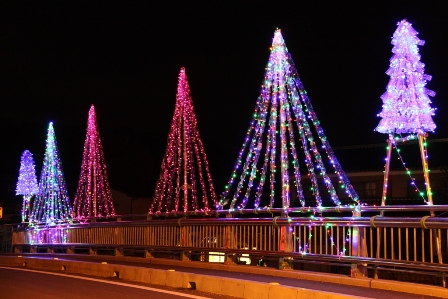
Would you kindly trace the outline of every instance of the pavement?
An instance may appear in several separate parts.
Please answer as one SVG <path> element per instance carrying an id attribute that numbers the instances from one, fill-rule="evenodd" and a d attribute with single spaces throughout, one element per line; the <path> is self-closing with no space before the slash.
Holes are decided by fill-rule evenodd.
<path id="1" fill-rule="evenodd" d="M 343 275 L 294 270 L 280 270 L 266 267 L 243 265 L 228 265 L 220 263 L 210 263 L 160 258 L 118 257 L 114 256 L 67 254 L 0 254 L 0 265 L 52 271 L 62 271 L 68 274 L 90 275 L 107 278 L 117 277 L 125 281 L 141 282 L 177 288 L 195 288 L 196 290 L 239 298 L 256 299 L 299 299 L 318 298 L 331 299 L 354 298 L 423 299 L 448 298 L 448 289 L 442 287 L 378 279 L 364 278 L 354 278 Z"/>

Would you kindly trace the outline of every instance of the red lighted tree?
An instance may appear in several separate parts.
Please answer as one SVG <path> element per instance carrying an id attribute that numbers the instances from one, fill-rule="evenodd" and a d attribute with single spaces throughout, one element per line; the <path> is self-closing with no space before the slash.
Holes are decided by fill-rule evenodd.
<path id="1" fill-rule="evenodd" d="M 155 190 L 153 202 L 149 210 L 149 214 L 162 212 L 171 213 L 193 211 L 207 211 L 211 209 L 211 205 L 217 205 L 217 199 L 205 151 L 199 134 L 197 121 L 187 79 L 184 68 L 181 68 L 178 80 L 177 95 L 175 109 L 167 141 L 167 148 L 162 162 L 160 175 Z"/>
<path id="2" fill-rule="evenodd" d="M 97 125 L 95 110 L 93 104 L 89 111 L 88 124 L 86 138 L 84 145 L 83 157 L 78 185 L 73 208 L 74 218 L 81 219 L 95 217 L 105 217 L 115 215 L 115 211 L 109 183 L 103 149 L 101 140 Z"/>

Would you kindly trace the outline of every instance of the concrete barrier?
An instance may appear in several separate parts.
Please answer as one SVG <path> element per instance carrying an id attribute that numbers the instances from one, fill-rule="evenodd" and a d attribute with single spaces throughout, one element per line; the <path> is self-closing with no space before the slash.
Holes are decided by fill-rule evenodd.
<path id="1" fill-rule="evenodd" d="M 0 265 L 5 266 L 22 267 L 39 270 L 60 271 L 69 274 L 76 274 L 91 275 L 101 277 L 117 277 L 125 281 L 141 282 L 176 288 L 193 288 L 197 290 L 216 294 L 225 295 L 248 299 L 310 299 L 314 298 L 331 299 L 366 298 L 361 297 L 281 285 L 275 282 L 271 283 L 256 282 L 248 280 L 234 279 L 209 275 L 202 275 L 180 271 L 155 269 L 142 267 L 114 264 L 109 264 L 105 262 L 86 262 L 52 259 L 44 259 L 13 256 L 0 256 Z M 338 281 L 334 281 L 336 276 L 317 273 L 305 273 L 293 271 L 284 271 L 273 269 L 258 269 L 265 270 L 263 274 L 285 277 L 302 279 L 301 276 L 307 275 L 306 279 L 327 282 L 339 282 L 371 288 L 404 292 L 444 298 L 448 298 L 448 290 L 440 287 L 409 283 L 369 279 L 368 278 L 358 279 L 338 276 Z M 231 268 L 239 266 L 206 264 L 222 271 L 225 266 L 227 271 L 241 272 L 241 266 L 237 269 Z M 179 261 L 155 259 L 154 263 L 160 263 L 179 266 Z M 248 273 L 261 274 L 250 268 L 246 268 Z M 191 261 L 191 266 L 199 264 Z"/>
<path id="2" fill-rule="evenodd" d="M 371 284 L 372 288 L 386 290 L 392 290 L 402 292 L 410 293 L 425 296 L 431 296 L 444 298 L 448 298 L 448 289 L 443 288 L 439 287 L 420 284 L 410 283 L 405 282 L 395 283 L 390 281 L 377 279 L 379 280 L 372 280 Z"/>
<path id="3" fill-rule="evenodd" d="M 248 299 L 269 299 L 269 296 L 270 284 L 261 284 L 256 282 L 248 281 L 246 280 L 244 285 L 245 285 L 243 296 L 243 298 Z"/>

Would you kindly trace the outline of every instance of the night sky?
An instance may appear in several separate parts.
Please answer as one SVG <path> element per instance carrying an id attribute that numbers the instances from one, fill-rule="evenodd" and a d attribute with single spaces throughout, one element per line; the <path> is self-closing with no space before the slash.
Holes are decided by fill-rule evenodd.
<path id="1" fill-rule="evenodd" d="M 437 109 L 434 118 L 437 128 L 431 139 L 448 138 L 448 1 L 300 1 L 296 0 L 251 4 L 231 4 L 227 1 L 210 1 L 205 5 L 174 1 L 1 1 L 0 6 L 0 119 L 2 153 L 0 157 L 0 203 L 14 197 L 22 151 L 28 149 L 33 153 L 39 178 L 44 153 L 48 122 L 53 121 L 63 168 L 71 199 L 76 192 L 90 105 L 95 105 L 99 130 L 102 138 L 111 187 L 134 196 L 152 197 L 166 146 L 166 140 L 174 110 L 178 75 L 181 67 L 185 67 L 191 90 L 200 132 L 209 161 L 217 192 L 221 193 L 230 175 L 251 118 L 263 78 L 275 29 L 280 28 L 306 90 L 332 147 L 351 145 L 382 143 L 388 137 L 375 131 L 382 102 L 380 97 L 385 91 L 389 78 L 386 74 L 392 54 L 391 38 L 399 21 L 406 18 L 426 43 L 420 50 L 426 73 L 434 77 L 426 86 L 437 93 L 431 105 Z M 381 166 L 384 161 L 371 161 Z"/>

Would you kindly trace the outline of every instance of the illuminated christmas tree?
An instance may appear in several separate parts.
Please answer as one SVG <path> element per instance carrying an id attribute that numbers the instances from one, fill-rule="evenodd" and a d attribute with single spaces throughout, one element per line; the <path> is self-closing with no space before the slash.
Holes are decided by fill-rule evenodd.
<path id="1" fill-rule="evenodd" d="M 351 199 L 354 203 L 358 203 L 358 197 L 337 159 L 327 139 L 300 79 L 292 59 L 286 47 L 280 30 L 276 29 L 274 36 L 271 51 L 260 93 L 253 113 L 253 117 L 230 178 L 226 186 L 219 203 L 221 210 L 225 207 L 232 211 L 250 208 L 258 210 L 280 208 L 285 212 L 291 205 L 291 196 L 294 191 L 294 197 L 305 207 L 305 191 L 303 185 L 305 178 L 311 189 L 310 196 L 315 199 L 316 207 L 321 207 L 325 194 L 328 201 L 338 207 L 342 204 L 328 172 L 327 165 L 334 169 L 341 192 Z M 267 193 L 266 199 L 262 196 Z M 300 154 L 304 157 L 299 159 Z M 248 207 L 249 201 L 252 206 Z"/>
<path id="2" fill-rule="evenodd" d="M 179 73 L 175 109 L 167 141 L 167 146 L 164 157 L 162 162 L 160 175 L 155 190 L 153 202 L 148 213 L 163 212 L 207 211 L 217 203 L 217 199 L 212 179 L 210 172 L 207 158 L 199 132 L 196 117 L 188 83 L 184 68 L 182 68 Z"/>
<path id="3" fill-rule="evenodd" d="M 436 93 L 425 88 L 426 82 L 431 80 L 431 76 L 424 74 L 424 64 L 420 62 L 420 58 L 418 46 L 424 45 L 424 41 L 418 38 L 417 33 L 409 22 L 404 20 L 398 23 L 398 27 L 392 37 L 393 55 L 390 61 L 390 67 L 386 73 L 390 78 L 386 91 L 381 97 L 383 101 L 383 110 L 377 115 L 382 118 L 375 130 L 381 133 L 391 134 L 392 133 L 415 133 L 433 131 L 436 127 L 431 116 L 434 115 L 434 109 L 430 107 L 430 101 L 429 96 L 434 96 Z"/>
<path id="4" fill-rule="evenodd" d="M 47 136 L 46 147 L 42 170 L 40 175 L 39 186 L 39 190 L 34 203 L 30 217 L 30 223 L 53 225 L 59 223 L 69 222 L 72 217 L 72 212 L 61 161 L 59 155 L 55 134 L 52 121 L 51 123 L 50 121 Z"/>
<path id="5" fill-rule="evenodd" d="M 105 159 L 100 136 L 97 125 L 95 110 L 93 104 L 89 111 L 87 130 L 84 146 L 83 157 L 77 191 L 75 196 L 73 210 L 73 217 L 79 219 L 83 218 L 111 216 L 115 215 L 114 205 L 109 184 Z"/>
<path id="6" fill-rule="evenodd" d="M 38 193 L 38 189 L 37 178 L 35 169 L 35 165 L 32 153 L 26 149 L 22 154 L 21 159 L 18 180 L 16 188 L 16 195 L 23 195 L 22 218 L 22 222 L 27 221 L 29 216 L 30 210 L 30 204 L 32 197 Z"/>
<path id="7" fill-rule="evenodd" d="M 415 31 L 410 23 L 405 19 L 397 23 L 397 28 L 392 37 L 393 55 L 390 61 L 390 66 L 386 73 L 390 78 L 386 91 L 381 97 L 383 102 L 382 109 L 378 116 L 382 118 L 375 130 L 381 133 L 389 134 L 382 199 L 382 205 L 385 205 L 386 199 L 391 152 L 392 148 L 395 148 L 398 143 L 415 139 L 419 140 L 422 164 L 428 198 L 427 203 L 432 205 L 432 194 L 429 179 L 426 148 L 426 142 L 427 132 L 431 132 L 435 130 L 436 126 L 433 121 L 431 116 L 435 114 L 435 109 L 431 108 L 429 96 L 434 97 L 435 92 L 425 88 L 426 82 L 431 80 L 431 76 L 424 73 L 424 65 L 420 60 L 419 50 L 418 46 L 422 46 L 425 42 L 417 37 L 418 32 Z M 412 184 L 418 189 L 415 185 L 415 180 L 411 177 Z M 405 167 L 409 175 L 410 171 Z"/>

